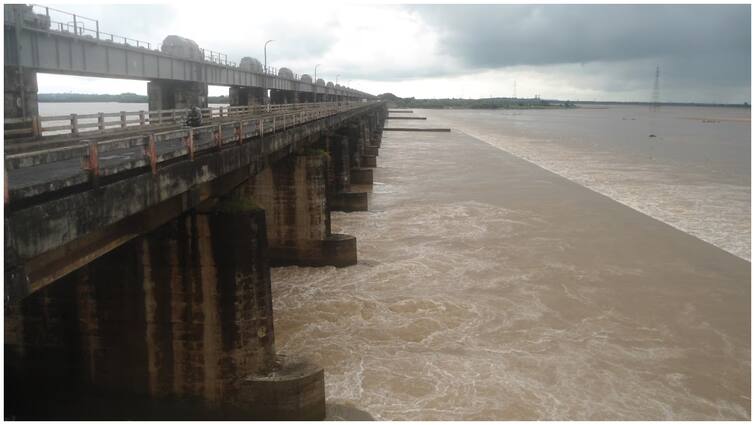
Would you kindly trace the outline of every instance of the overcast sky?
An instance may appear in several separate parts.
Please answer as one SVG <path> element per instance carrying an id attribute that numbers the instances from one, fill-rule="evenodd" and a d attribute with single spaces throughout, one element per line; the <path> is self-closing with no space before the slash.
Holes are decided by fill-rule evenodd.
<path id="1" fill-rule="evenodd" d="M 226 53 L 234 62 L 247 55 L 263 60 L 263 44 L 268 38 L 277 40 L 268 46 L 268 65 L 276 67 L 288 67 L 298 74 L 311 73 L 319 62 L 318 77 L 337 82 L 374 94 L 391 92 L 399 96 L 420 98 L 509 96 L 553 98 L 579 100 L 617 100 L 650 101 L 656 65 L 661 67 L 661 100 L 735 103 L 750 102 L 750 5 L 397 5 L 242 3 L 217 8 L 208 2 L 184 6 L 177 4 L 149 5 L 55 5 L 59 8 L 99 20 L 101 30 L 158 44 L 169 33 L 194 39 L 201 47 Z M 129 91 L 146 95 L 146 82 L 39 75 L 39 92 L 119 93 Z M 210 94 L 227 94 L 226 87 L 210 87 Z"/>

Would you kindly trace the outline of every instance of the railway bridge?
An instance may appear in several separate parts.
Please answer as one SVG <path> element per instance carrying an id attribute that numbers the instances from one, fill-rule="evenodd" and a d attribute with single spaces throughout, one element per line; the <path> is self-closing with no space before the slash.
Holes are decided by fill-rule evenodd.
<path id="1" fill-rule="evenodd" d="M 5 5 L 5 304 L 6 417 L 31 418 L 109 418 L 322 419 L 325 415 L 324 372 L 316 364 L 276 352 L 269 267 L 283 265 L 347 267 L 358 262 L 355 237 L 331 232 L 330 211 L 366 211 L 387 108 L 369 95 L 350 89 L 247 69 L 209 57 L 196 57 L 117 42 L 95 25 L 96 36 L 88 36 L 78 23 L 68 30 L 34 8 Z M 148 111 L 40 117 L 36 103 L 36 71 L 129 78 L 150 79 Z M 209 108 L 206 102 L 206 84 L 229 85 L 231 106 Z M 203 115 L 201 125 L 186 126 L 187 107 L 198 107 Z M 98 401 L 87 405 L 89 416 L 71 406 L 88 397 Z"/>

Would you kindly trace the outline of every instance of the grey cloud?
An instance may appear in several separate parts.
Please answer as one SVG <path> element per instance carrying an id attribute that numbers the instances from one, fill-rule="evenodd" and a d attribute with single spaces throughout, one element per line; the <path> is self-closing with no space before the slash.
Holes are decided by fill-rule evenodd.
<path id="1" fill-rule="evenodd" d="M 517 65 L 539 65 L 637 59 L 650 57 L 702 55 L 725 51 L 750 56 L 750 5 L 709 6 L 705 5 L 560 5 L 521 6 L 517 5 L 433 6 L 418 5 L 410 7 L 439 30 L 443 38 L 445 52 L 460 57 L 471 67 L 497 67 Z"/>

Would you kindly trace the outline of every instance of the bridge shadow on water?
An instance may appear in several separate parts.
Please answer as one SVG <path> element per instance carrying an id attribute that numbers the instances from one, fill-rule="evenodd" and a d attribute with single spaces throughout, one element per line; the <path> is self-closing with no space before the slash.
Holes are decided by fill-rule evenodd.
<path id="1" fill-rule="evenodd" d="M 227 407 L 219 408 L 208 408 L 201 400 L 188 398 L 176 399 L 163 398 L 153 399 L 144 395 L 99 391 L 71 384 L 69 380 L 39 380 L 19 379 L 14 372 L 6 367 L 4 405 L 3 416 L 5 420 L 95 420 L 99 421 L 112 420 L 261 420 L 268 419 L 248 410 L 241 411 Z M 335 403 L 326 403 L 326 420 L 341 421 L 371 421 L 375 419 L 371 414 L 352 405 Z"/>
<path id="2" fill-rule="evenodd" d="M 325 420 L 330 421 L 375 421 L 376 419 L 369 413 L 367 411 L 361 410 L 354 406 L 346 404 L 327 403 L 326 408 L 327 412 Z"/>

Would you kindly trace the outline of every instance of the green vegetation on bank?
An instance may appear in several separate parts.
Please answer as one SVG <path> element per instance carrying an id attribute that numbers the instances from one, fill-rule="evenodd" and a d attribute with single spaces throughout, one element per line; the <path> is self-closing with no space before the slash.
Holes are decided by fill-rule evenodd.
<path id="1" fill-rule="evenodd" d="M 449 98 L 441 99 L 428 99 L 400 98 L 390 93 L 387 93 L 377 96 L 382 99 L 388 101 L 390 107 L 405 108 L 446 109 L 538 109 L 561 108 L 571 108 L 575 107 L 574 103 L 570 101 L 562 101 L 544 100 L 537 98 L 523 99 L 525 98 L 494 98 L 472 99 Z"/>
<path id="2" fill-rule="evenodd" d="M 38 96 L 38 102 L 106 102 L 129 103 L 147 103 L 149 98 L 145 95 L 140 95 L 133 93 L 109 94 L 92 94 L 70 93 L 40 93 Z M 228 96 L 208 96 L 208 103 L 229 103 Z"/>

